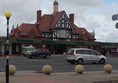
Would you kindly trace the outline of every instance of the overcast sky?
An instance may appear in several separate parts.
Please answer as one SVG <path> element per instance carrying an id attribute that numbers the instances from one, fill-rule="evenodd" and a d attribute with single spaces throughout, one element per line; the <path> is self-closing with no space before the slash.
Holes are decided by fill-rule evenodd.
<path id="1" fill-rule="evenodd" d="M 86 28 L 89 32 L 95 31 L 96 36 L 95 36 L 97 40 L 95 41 L 108 42 L 118 42 L 118 29 L 115 28 L 115 25 L 117 21 L 112 21 L 112 15 L 118 13 L 118 0 L 57 0 L 59 4 L 59 11 L 66 10 L 64 11 L 68 14 L 73 13 L 75 14 L 75 23 L 78 27 L 82 27 Z M 0 36 L 6 36 L 6 19 L 4 15 L 4 14 L 6 11 L 10 11 L 12 13 L 12 17 L 10 19 L 10 30 L 14 24 L 14 26 L 17 26 L 17 24 L 26 23 L 35 23 L 36 21 L 36 11 L 38 10 L 42 10 L 42 13 L 45 14 L 51 14 L 53 11 L 53 4 L 54 0 L 0 0 Z"/>

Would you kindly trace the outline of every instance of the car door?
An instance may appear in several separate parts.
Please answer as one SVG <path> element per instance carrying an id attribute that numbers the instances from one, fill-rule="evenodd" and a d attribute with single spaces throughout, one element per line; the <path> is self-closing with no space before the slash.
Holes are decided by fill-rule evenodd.
<path id="1" fill-rule="evenodd" d="M 99 53 L 93 50 L 90 50 L 91 58 L 92 61 L 99 61 L 99 59 L 100 55 L 98 54 Z"/>
<path id="2" fill-rule="evenodd" d="M 39 50 L 37 52 L 37 57 L 42 57 L 42 52 L 43 51 Z"/>
<path id="3" fill-rule="evenodd" d="M 91 54 L 90 56 L 90 50 L 82 50 L 82 56 L 84 60 L 84 61 L 88 61 L 91 60 L 92 56 Z"/>

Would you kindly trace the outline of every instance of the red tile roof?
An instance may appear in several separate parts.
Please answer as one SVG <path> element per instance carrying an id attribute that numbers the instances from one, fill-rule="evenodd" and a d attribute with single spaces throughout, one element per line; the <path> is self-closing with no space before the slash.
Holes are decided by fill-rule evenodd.
<path id="1" fill-rule="evenodd" d="M 51 25 L 51 29 L 53 29 L 57 22 L 61 17 L 63 14 L 64 12 L 65 14 L 65 11 L 62 11 L 58 12 L 55 16 L 53 13 L 53 21 Z"/>
<path id="2" fill-rule="evenodd" d="M 20 35 L 29 35 L 30 30 L 32 30 L 35 34 L 35 36 L 41 36 L 41 32 L 50 32 L 50 29 L 53 29 L 58 21 L 65 12 L 66 11 L 61 11 L 55 14 L 49 14 L 51 15 L 47 14 L 49 15 L 45 14 L 42 16 L 40 21 L 34 24 L 30 24 L 24 23 L 22 24 L 18 27 L 16 28 L 19 29 L 20 33 Z M 70 21 L 72 20 L 69 20 L 71 24 L 73 34 L 79 34 L 83 36 L 90 37 L 88 36 L 93 36 L 84 28 L 78 27 L 72 22 Z M 37 29 L 37 24 L 39 24 L 38 28 Z"/>
<path id="3" fill-rule="evenodd" d="M 15 30 L 13 27 L 13 31 L 12 29 L 10 35 L 12 36 L 16 34 L 14 33 L 21 33 L 21 29 L 17 26 L 17 28 Z"/>
<path id="4" fill-rule="evenodd" d="M 53 18 L 53 16 L 51 15 L 44 15 L 41 20 L 39 24 L 39 29 L 43 32 L 49 32 L 50 28 Z"/>
<path id="5" fill-rule="evenodd" d="M 50 32 L 50 29 L 54 28 L 55 25 L 64 12 L 65 11 L 60 11 L 62 12 L 58 12 L 55 16 L 54 14 L 46 15 L 45 13 L 41 19 L 42 20 L 38 22 L 40 30 L 43 32 Z"/>
<path id="6" fill-rule="evenodd" d="M 20 33 L 19 31 L 20 35 L 29 35 L 29 31 L 32 30 L 34 31 L 35 35 L 36 36 L 40 36 L 40 34 L 38 30 L 36 25 L 35 24 L 31 24 L 23 23 L 18 27 L 17 26 L 16 30 L 19 29 Z M 16 32 L 16 31 L 15 30 L 15 32 Z"/>
<path id="7" fill-rule="evenodd" d="M 75 24 L 71 23 L 73 26 L 73 32 L 74 34 L 78 34 L 86 36 L 91 36 L 91 35 L 86 29 L 81 27 L 77 27 Z"/>
<path id="8" fill-rule="evenodd" d="M 41 36 L 41 34 L 39 30 L 35 24 L 32 24 L 30 25 L 31 27 L 28 32 L 32 32 L 35 33 L 35 36 Z"/>
<path id="9" fill-rule="evenodd" d="M 30 24 L 22 23 L 24 24 L 20 24 L 22 25 L 18 27 L 22 30 L 21 31 L 20 35 L 30 35 L 28 33 L 28 29 L 30 29 Z"/>

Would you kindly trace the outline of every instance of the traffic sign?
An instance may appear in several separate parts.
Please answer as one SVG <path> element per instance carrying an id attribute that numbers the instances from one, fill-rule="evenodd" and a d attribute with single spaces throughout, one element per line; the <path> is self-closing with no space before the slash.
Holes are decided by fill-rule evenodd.
<path id="1" fill-rule="evenodd" d="M 118 23 L 116 23 L 115 27 L 118 29 Z"/>
<path id="2" fill-rule="evenodd" d="M 112 17 L 113 22 L 114 21 L 118 20 L 118 14 L 114 14 Z"/>

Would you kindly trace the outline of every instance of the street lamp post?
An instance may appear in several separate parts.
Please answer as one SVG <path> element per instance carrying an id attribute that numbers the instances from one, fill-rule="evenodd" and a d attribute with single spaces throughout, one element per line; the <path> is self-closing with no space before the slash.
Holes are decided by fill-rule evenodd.
<path id="1" fill-rule="evenodd" d="M 10 13 L 12 12 L 5 12 L 5 16 L 7 20 L 7 43 L 6 41 L 7 46 L 8 50 L 7 48 L 8 51 L 8 55 L 9 55 L 9 20 L 12 14 Z M 6 83 L 9 83 L 9 57 L 8 59 L 9 56 L 7 56 L 6 61 Z"/>

